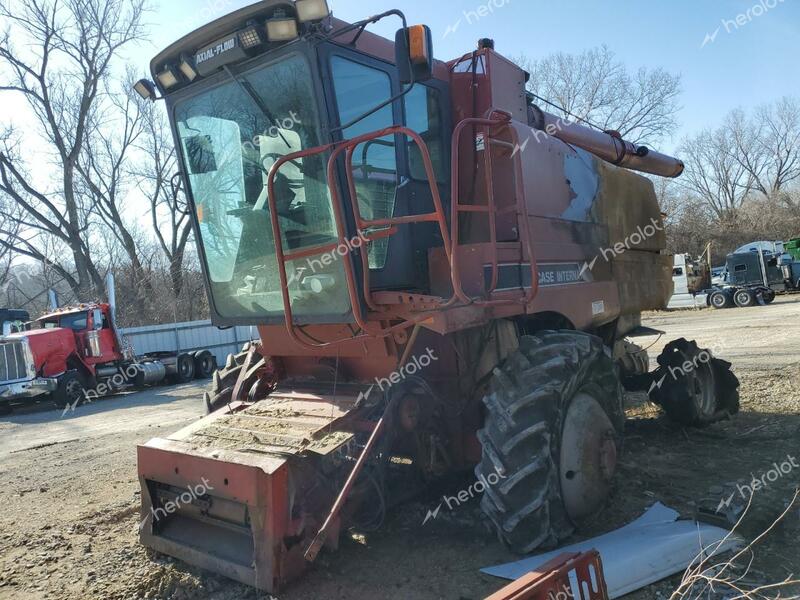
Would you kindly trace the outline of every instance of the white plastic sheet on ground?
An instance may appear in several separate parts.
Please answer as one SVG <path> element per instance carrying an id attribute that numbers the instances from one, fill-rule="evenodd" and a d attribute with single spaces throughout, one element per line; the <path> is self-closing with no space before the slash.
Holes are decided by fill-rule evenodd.
<path id="1" fill-rule="evenodd" d="M 684 571 L 704 550 L 715 549 L 714 554 L 719 554 L 742 546 L 744 540 L 734 533 L 725 543 L 715 547 L 730 534 L 724 529 L 692 521 L 677 521 L 680 513 L 657 502 L 653 507 L 635 521 L 613 532 L 547 553 L 531 557 L 515 562 L 483 569 L 484 573 L 504 579 L 515 580 L 532 571 L 560 554 L 567 552 L 580 552 L 596 549 L 600 553 L 610 599 L 618 598 L 674 574 Z"/>

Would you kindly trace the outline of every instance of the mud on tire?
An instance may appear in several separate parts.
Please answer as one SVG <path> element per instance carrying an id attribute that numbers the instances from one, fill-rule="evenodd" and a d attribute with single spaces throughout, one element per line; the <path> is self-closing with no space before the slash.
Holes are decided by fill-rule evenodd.
<path id="1" fill-rule="evenodd" d="M 564 421 L 569 405 L 579 391 L 588 391 L 601 404 L 616 431 L 618 445 L 623 431 L 625 418 L 621 384 L 613 361 L 606 353 L 601 339 L 585 333 L 566 331 L 562 332 L 544 332 L 534 337 L 521 337 L 519 350 L 509 357 L 503 365 L 495 369 L 489 391 L 484 400 L 487 410 L 485 427 L 477 433 L 484 450 L 482 460 L 474 471 L 479 478 L 498 472 L 504 477 L 498 485 L 487 488 L 481 503 L 482 509 L 496 526 L 500 539 L 514 551 L 527 553 L 541 546 L 552 547 L 575 531 L 563 502 L 559 472 L 561 440 Z"/>

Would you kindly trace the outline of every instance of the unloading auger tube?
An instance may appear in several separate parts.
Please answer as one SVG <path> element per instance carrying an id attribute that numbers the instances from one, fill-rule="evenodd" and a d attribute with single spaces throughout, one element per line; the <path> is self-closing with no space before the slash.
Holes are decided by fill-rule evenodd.
<path id="1" fill-rule="evenodd" d="M 685 166 L 681 160 L 655 151 L 643 145 L 637 145 L 622 138 L 618 131 L 602 131 L 590 128 L 544 111 L 536 105 L 531 105 L 529 112 L 529 124 L 567 143 L 578 147 L 618 166 L 655 175 L 671 178 L 677 178 L 683 173 Z"/>

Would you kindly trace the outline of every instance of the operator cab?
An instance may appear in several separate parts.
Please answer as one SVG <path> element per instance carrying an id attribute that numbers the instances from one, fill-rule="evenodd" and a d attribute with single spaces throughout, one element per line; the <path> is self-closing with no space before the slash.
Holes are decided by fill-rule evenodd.
<path id="1" fill-rule="evenodd" d="M 355 281 L 364 282 L 363 270 L 369 269 L 369 291 L 398 290 L 429 294 L 428 250 L 444 243 L 436 223 L 416 222 L 358 231 L 352 206 L 355 202 L 362 219 L 376 221 L 434 212 L 433 196 L 421 148 L 405 135 L 391 134 L 359 144 L 352 152 L 353 195 L 348 185 L 344 159 L 337 163 L 329 181 L 328 161 L 332 151 L 320 147 L 403 124 L 421 136 L 427 146 L 440 196 L 447 206 L 449 175 L 450 102 L 444 65 L 431 61 L 429 32 L 415 42 L 403 28 L 398 34 L 399 48 L 357 26 L 349 26 L 328 16 L 325 0 L 300 0 L 294 4 L 266 0 L 228 15 L 173 44 L 153 60 L 150 68 L 167 105 L 181 160 L 215 323 L 220 325 L 281 323 L 285 318 L 279 266 L 285 255 L 287 284 L 293 319 L 298 324 L 352 322 L 353 293 L 348 289 L 346 261 L 351 261 Z M 273 169 L 275 203 L 281 243 L 277 244 L 271 223 L 268 183 Z M 156 89 L 147 80 L 137 83 L 137 92 L 155 97 Z M 360 247 L 368 240 L 368 264 L 363 264 Z M 423 60 L 410 61 L 409 52 L 422 52 Z M 276 162 L 302 152 L 277 168 Z"/>

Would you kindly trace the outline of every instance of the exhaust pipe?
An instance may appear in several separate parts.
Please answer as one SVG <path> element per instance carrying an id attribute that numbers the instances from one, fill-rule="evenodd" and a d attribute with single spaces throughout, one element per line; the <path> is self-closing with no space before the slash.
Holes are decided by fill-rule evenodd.
<path id="1" fill-rule="evenodd" d="M 51 311 L 55 311 L 59 309 L 59 304 L 58 295 L 55 289 L 48 289 L 48 304 Z"/>
<path id="2" fill-rule="evenodd" d="M 130 349 L 126 348 L 123 342 L 122 335 L 117 326 L 116 313 L 116 301 L 115 280 L 112 272 L 110 270 L 106 277 L 106 284 L 111 324 L 119 351 L 129 359 L 133 359 Z"/>
<path id="3" fill-rule="evenodd" d="M 664 177 L 673 178 L 679 177 L 683 173 L 685 166 L 681 160 L 652 150 L 645 146 L 638 146 L 624 139 L 616 132 L 602 132 L 567 120 L 541 110 L 538 106 L 532 105 L 529 114 L 529 124 L 567 143 L 583 149 L 617 166 Z"/>
<path id="4" fill-rule="evenodd" d="M 106 277 L 106 284 L 108 300 L 112 321 L 116 321 L 116 303 L 115 284 L 115 280 L 112 272 L 110 270 Z"/>

